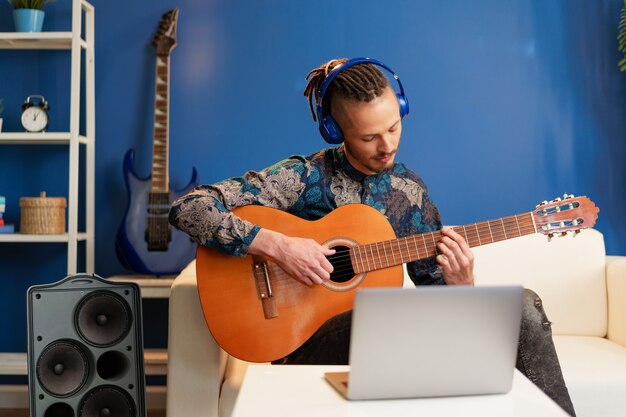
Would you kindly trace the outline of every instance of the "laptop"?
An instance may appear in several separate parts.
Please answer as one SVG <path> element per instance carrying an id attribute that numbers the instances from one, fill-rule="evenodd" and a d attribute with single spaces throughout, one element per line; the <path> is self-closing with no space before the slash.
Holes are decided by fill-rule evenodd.
<path id="1" fill-rule="evenodd" d="M 378 288 L 362 289 L 356 293 L 352 321 L 349 363 L 351 372 L 329 372 L 324 375 L 332 386 L 348 399 L 355 400 L 451 396 L 506 393 L 511 389 L 516 360 L 523 301 L 523 288 L 519 286 L 476 287 L 472 286 L 430 286 L 414 288 Z"/>

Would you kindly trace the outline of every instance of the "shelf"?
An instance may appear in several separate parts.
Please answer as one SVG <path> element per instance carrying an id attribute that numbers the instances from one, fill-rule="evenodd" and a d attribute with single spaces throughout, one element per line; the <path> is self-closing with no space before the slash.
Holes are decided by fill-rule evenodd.
<path id="1" fill-rule="evenodd" d="M 27 375 L 27 353 L 0 353 L 0 375 Z"/>
<path id="2" fill-rule="evenodd" d="M 44 49 L 71 49 L 73 32 L 39 32 L 35 33 L 17 32 L 0 32 L 0 49 L 35 49 L 39 50 Z M 85 47 L 85 42 L 81 39 L 81 47 Z"/>
<path id="3" fill-rule="evenodd" d="M 27 362 L 27 353 L 0 353 L 0 375 L 28 375 Z M 146 375 L 167 375 L 167 351 L 163 349 L 144 349 L 144 366 Z"/>
<path id="4" fill-rule="evenodd" d="M 141 288 L 141 298 L 169 298 L 170 290 L 172 284 L 176 276 L 163 276 L 159 277 L 155 276 L 127 275 L 110 276 L 106 279 L 116 282 L 129 282 L 136 283 Z"/>
<path id="5" fill-rule="evenodd" d="M 0 242 L 30 243 L 36 243 L 40 242 L 45 243 L 53 243 L 57 242 L 62 243 L 67 243 L 69 240 L 69 233 L 59 234 L 32 234 L 10 233 L 5 234 L 0 234 Z M 87 233 L 78 233 L 77 238 L 78 241 L 83 241 L 87 239 Z"/>
<path id="6" fill-rule="evenodd" d="M 167 375 L 167 365 L 168 357 L 167 350 L 161 349 L 144 349 L 144 366 L 146 375 Z"/>
<path id="7" fill-rule="evenodd" d="M 15 144 L 22 145 L 60 144 L 69 144 L 71 140 L 71 134 L 68 132 L 52 132 L 36 133 L 14 132 L 5 132 L 0 134 L 0 144 L 15 145 Z M 81 135 L 79 137 L 79 143 L 84 144 L 88 144 L 88 138 Z"/>

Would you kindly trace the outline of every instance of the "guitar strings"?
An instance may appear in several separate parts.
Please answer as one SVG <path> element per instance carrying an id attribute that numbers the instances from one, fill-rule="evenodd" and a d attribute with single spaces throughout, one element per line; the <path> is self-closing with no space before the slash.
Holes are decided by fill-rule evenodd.
<path id="1" fill-rule="evenodd" d="M 442 231 L 435 231 L 404 237 L 397 239 L 356 246 L 340 250 L 335 254 L 328 257 L 334 267 L 331 277 L 345 282 L 357 274 L 378 269 L 383 269 L 404 263 L 437 255 L 437 245 L 442 236 Z M 537 230 L 532 218 L 532 212 L 518 215 L 461 226 L 454 227 L 453 230 L 462 235 L 471 247 L 483 245 L 535 233 Z M 277 265 L 270 265 L 269 269 L 273 277 L 280 278 L 288 277 L 288 279 L 278 281 L 276 287 L 287 286 L 304 285 L 290 276 Z M 355 263 L 360 263 L 361 269 L 353 265 L 352 255 L 354 255 Z M 388 248 L 394 263 L 390 262 L 386 244 Z M 405 262 L 404 247 L 408 255 Z M 387 265 L 382 263 L 383 255 Z M 396 255 L 401 259 L 399 263 L 396 259 Z M 423 257 L 420 252 L 426 253 Z M 414 241 L 409 244 L 410 240 Z"/>
<path id="2" fill-rule="evenodd" d="M 336 255 L 331 255 L 332 260 L 334 277 L 343 278 L 359 273 L 386 268 L 408 262 L 433 256 L 438 253 L 437 244 L 442 236 L 441 231 L 429 232 L 388 241 L 362 245 L 339 251 Z M 504 240 L 537 232 L 531 217 L 533 213 L 525 213 L 520 215 L 511 216 L 452 228 L 458 233 L 464 236 L 471 247 Z M 357 268 L 353 266 L 352 255 L 354 255 Z M 396 256 L 401 259 L 398 263 Z M 417 242 L 418 238 L 423 242 Z"/>
<path id="3" fill-rule="evenodd" d="M 334 269 L 331 277 L 343 280 L 359 273 L 379 269 L 383 269 L 398 265 L 405 262 L 390 262 L 384 246 L 388 244 L 394 258 L 397 254 L 403 261 L 404 257 L 402 245 L 406 245 L 410 239 L 414 241 L 412 245 L 416 251 L 411 251 L 409 246 L 407 251 L 409 259 L 414 257 L 413 253 L 420 254 L 420 249 L 428 255 L 422 258 L 437 255 L 436 244 L 443 234 L 439 231 L 435 231 L 388 241 L 356 246 L 338 251 L 335 255 L 331 255 Z M 479 236 L 473 237 L 464 226 L 453 228 L 459 233 L 464 234 L 467 240 L 472 240 L 473 247 L 487 243 L 486 234 L 488 232 L 492 242 L 517 237 L 535 232 L 534 225 L 525 221 L 520 222 L 512 217 L 498 220 L 503 226 L 507 222 L 509 226 L 514 222 L 518 233 L 506 233 L 505 228 L 500 231 L 494 230 L 488 222 L 476 223 L 474 227 L 476 234 L 484 234 L 482 243 Z M 368 267 L 358 273 L 352 265 L 351 252 L 356 256 L 368 258 L 359 260 L 364 266 L 366 262 Z M 270 267 L 272 275 L 290 278 L 286 281 L 289 286 L 291 281 L 300 283 L 293 279 L 279 267 Z M 374 250 L 381 259 L 381 251 L 385 254 L 386 264 L 379 260 L 378 267 L 372 258 Z M 396 248 L 391 245 L 393 241 L 398 246 L 399 254 L 395 252 Z M 422 239 L 422 243 L 417 242 L 418 236 Z M 432 243 L 425 241 L 432 239 Z M 355 254 L 358 249 L 359 255 Z M 370 262 L 374 267 L 370 267 Z"/>
<path id="4" fill-rule="evenodd" d="M 169 210 L 169 192 L 151 192 L 148 193 L 148 215 L 147 219 L 148 225 L 148 234 L 147 238 L 148 244 L 155 244 L 158 246 L 162 246 L 167 245 L 169 236 L 167 218 L 165 218 L 163 210 Z"/>
<path id="5" fill-rule="evenodd" d="M 442 236 L 441 230 L 404 237 L 399 239 L 356 246 L 348 249 L 338 251 L 337 254 L 329 256 L 334 268 L 333 273 L 334 277 L 342 278 L 359 273 L 378 269 L 382 269 L 408 262 L 437 255 L 438 251 L 437 244 Z M 527 214 L 512 216 L 453 228 L 456 232 L 462 234 L 472 247 L 534 233 L 536 228 Z M 353 268 L 351 254 L 353 252 L 356 264 L 360 264 L 360 268 Z M 400 262 L 396 259 L 396 255 L 400 258 Z M 409 247 L 409 240 L 414 240 L 412 242 Z M 418 243 L 417 238 L 423 241 Z M 387 245 L 390 249 L 387 254 Z"/>

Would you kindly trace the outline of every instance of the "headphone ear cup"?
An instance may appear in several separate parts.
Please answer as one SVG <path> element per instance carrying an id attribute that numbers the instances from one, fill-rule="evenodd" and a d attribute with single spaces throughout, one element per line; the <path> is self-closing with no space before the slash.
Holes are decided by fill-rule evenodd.
<path id="1" fill-rule="evenodd" d="M 322 136 L 327 143 L 332 144 L 339 144 L 343 142 L 343 135 L 341 130 L 334 120 L 331 116 L 326 116 L 320 120 L 319 129 Z"/>
<path id="2" fill-rule="evenodd" d="M 409 104 L 407 99 L 404 95 L 397 93 L 399 94 L 396 94 L 399 104 L 400 115 L 402 119 L 403 118 L 409 113 Z"/>

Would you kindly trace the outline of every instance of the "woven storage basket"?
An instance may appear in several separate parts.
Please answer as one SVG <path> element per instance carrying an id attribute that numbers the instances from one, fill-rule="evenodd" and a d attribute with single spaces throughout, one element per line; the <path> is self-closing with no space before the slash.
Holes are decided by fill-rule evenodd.
<path id="1" fill-rule="evenodd" d="M 20 232 L 26 234 L 61 234 L 65 233 L 65 217 L 66 199 L 63 197 L 46 197 L 46 192 L 41 192 L 39 197 L 22 197 L 19 202 L 20 210 Z"/>

